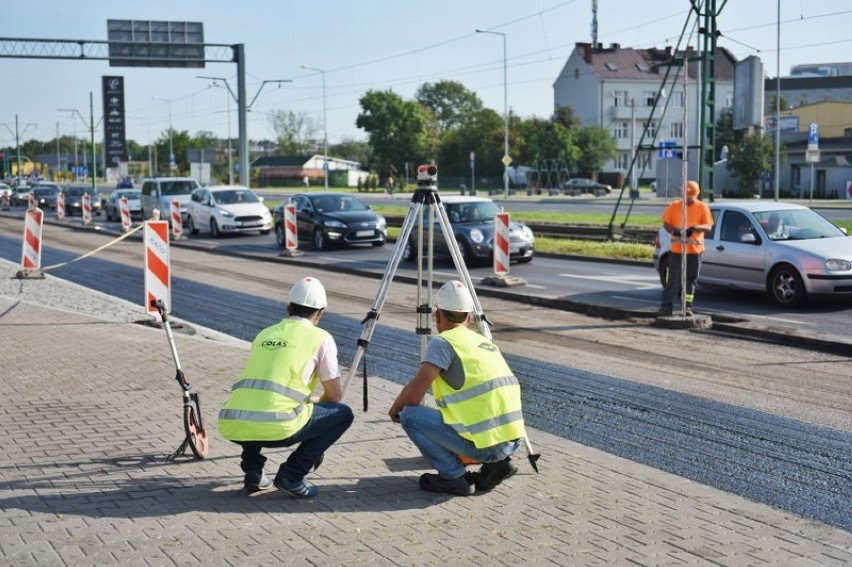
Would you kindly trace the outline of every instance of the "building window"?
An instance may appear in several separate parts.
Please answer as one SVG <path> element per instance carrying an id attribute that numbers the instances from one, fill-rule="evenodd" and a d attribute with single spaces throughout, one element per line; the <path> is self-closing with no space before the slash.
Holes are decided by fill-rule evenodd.
<path id="1" fill-rule="evenodd" d="M 654 106 L 656 98 L 656 91 L 645 91 L 643 94 L 643 98 L 645 102 L 645 106 L 650 107 Z"/>
<path id="2" fill-rule="evenodd" d="M 613 133 L 613 137 L 617 139 L 624 138 L 628 137 L 628 121 L 618 121 L 614 123 Z"/>
<path id="3" fill-rule="evenodd" d="M 678 91 L 671 93 L 670 97 L 671 101 L 671 106 L 675 108 L 683 108 L 684 104 L 684 96 L 682 91 Z"/>
<path id="4" fill-rule="evenodd" d="M 619 152 L 619 153 L 614 162 L 614 164 L 616 169 L 627 170 L 629 166 L 630 160 L 630 154 L 627 152 Z"/>
<path id="5" fill-rule="evenodd" d="M 645 133 L 646 138 L 652 138 L 656 137 L 657 126 L 656 122 L 648 122 L 642 126 L 646 128 L 646 135 Z"/>
<path id="6" fill-rule="evenodd" d="M 731 92 L 727 92 L 725 98 L 725 106 L 728 108 L 733 108 L 733 93 Z"/>
<path id="7" fill-rule="evenodd" d="M 628 96 L 628 92 L 625 90 L 614 90 L 613 92 L 614 102 L 614 106 L 625 106 L 623 107 L 629 106 Z"/>
<path id="8" fill-rule="evenodd" d="M 681 139 L 684 137 L 684 124 L 680 122 L 675 122 L 670 124 L 670 138 Z"/>

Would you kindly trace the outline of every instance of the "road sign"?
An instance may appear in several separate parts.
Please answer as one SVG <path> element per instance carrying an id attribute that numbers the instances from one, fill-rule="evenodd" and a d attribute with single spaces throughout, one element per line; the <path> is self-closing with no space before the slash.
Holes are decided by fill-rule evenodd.
<path id="1" fill-rule="evenodd" d="M 658 158 L 667 158 L 674 157 L 674 152 L 673 148 L 678 144 L 674 141 L 661 141 L 658 145 Z"/>
<path id="2" fill-rule="evenodd" d="M 810 148 L 806 150 L 806 163 L 820 163 L 820 151 L 817 149 L 810 149 Z"/>
<path id="3" fill-rule="evenodd" d="M 503 162 L 505 166 L 507 166 L 512 162 L 512 158 L 507 154 L 508 155 L 504 155 L 501 161 Z"/>
<path id="4" fill-rule="evenodd" d="M 807 150 L 817 150 L 819 146 L 819 127 L 818 123 L 810 123 L 808 130 L 808 137 Z"/>

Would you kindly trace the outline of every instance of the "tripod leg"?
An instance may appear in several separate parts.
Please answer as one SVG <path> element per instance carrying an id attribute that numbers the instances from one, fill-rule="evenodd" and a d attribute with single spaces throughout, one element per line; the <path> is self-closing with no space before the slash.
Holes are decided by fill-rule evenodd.
<path id="1" fill-rule="evenodd" d="M 386 300 L 390 284 L 397 271 L 406 244 L 422 207 L 422 196 L 415 192 L 390 260 L 382 279 L 376 297 L 369 313 L 362 322 L 364 326 L 358 340 L 357 348 L 345 380 L 342 386 L 342 397 L 345 398 L 347 390 L 356 374 L 359 363 L 372 337 L 376 323 Z"/>

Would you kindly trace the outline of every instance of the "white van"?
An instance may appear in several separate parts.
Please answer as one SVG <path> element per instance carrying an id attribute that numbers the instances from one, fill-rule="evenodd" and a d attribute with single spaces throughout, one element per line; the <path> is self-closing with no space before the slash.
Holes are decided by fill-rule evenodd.
<path id="1" fill-rule="evenodd" d="M 161 220 L 170 220 L 171 202 L 176 199 L 180 204 L 182 222 L 185 223 L 187 218 L 187 204 L 193 191 L 200 186 L 195 179 L 184 177 L 163 177 L 146 179 L 142 183 L 140 202 L 143 221 L 150 219 L 154 209 L 158 209 L 161 214 Z"/>

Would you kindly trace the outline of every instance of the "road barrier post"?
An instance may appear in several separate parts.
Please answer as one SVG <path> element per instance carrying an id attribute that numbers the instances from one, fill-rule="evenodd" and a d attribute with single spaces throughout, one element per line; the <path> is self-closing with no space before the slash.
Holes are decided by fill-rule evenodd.
<path id="1" fill-rule="evenodd" d="M 181 238 L 183 234 L 181 213 L 180 212 L 180 204 L 178 200 L 172 200 L 170 209 L 171 219 L 172 236 L 176 240 Z"/>
<path id="2" fill-rule="evenodd" d="M 92 209 L 91 196 L 88 194 L 84 194 L 82 198 L 82 222 L 84 226 L 91 224 L 92 220 Z"/>
<path id="3" fill-rule="evenodd" d="M 483 284 L 505 287 L 524 285 L 526 281 L 515 277 L 509 276 L 510 268 L 510 213 L 500 212 L 495 214 L 494 221 L 493 269 L 494 275 L 483 279 Z"/>
<path id="4" fill-rule="evenodd" d="M 169 227 L 167 221 L 154 220 L 145 222 L 144 234 L 145 252 L 145 300 L 144 304 L 147 314 L 159 313 L 155 305 L 156 300 L 161 299 L 164 303 L 167 312 L 171 312 L 170 285 L 170 266 Z"/>
<path id="5" fill-rule="evenodd" d="M 21 269 L 16 274 L 17 279 L 44 279 L 44 275 L 41 269 L 41 248 L 43 219 L 44 215 L 41 209 L 35 207 L 27 210 L 25 214 L 25 223 L 23 239 Z"/>
<path id="6" fill-rule="evenodd" d="M 65 193 L 61 193 L 57 195 L 57 205 L 56 212 L 57 220 L 61 221 L 65 219 L 66 214 L 65 207 Z"/>
<path id="7" fill-rule="evenodd" d="M 129 207 L 129 203 L 127 197 L 121 197 L 119 200 L 119 205 L 121 218 L 122 230 L 123 232 L 127 232 L 131 227 L 131 219 Z"/>
<path id="8" fill-rule="evenodd" d="M 298 249 L 298 232 L 295 205 L 291 203 L 284 206 L 284 214 L 285 246 L 280 254 L 280 256 L 288 257 L 301 256 L 304 252 Z"/>

